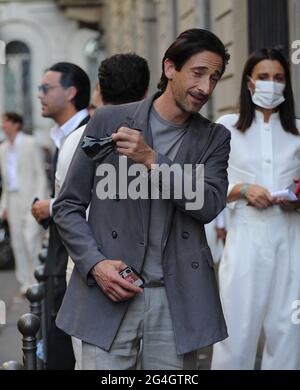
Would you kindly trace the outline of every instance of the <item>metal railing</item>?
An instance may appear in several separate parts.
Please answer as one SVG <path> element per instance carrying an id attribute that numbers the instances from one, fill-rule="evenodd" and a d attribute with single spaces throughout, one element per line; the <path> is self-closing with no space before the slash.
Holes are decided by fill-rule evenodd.
<path id="1" fill-rule="evenodd" d="M 26 293 L 26 297 L 30 304 L 30 313 L 22 315 L 17 324 L 17 327 L 22 336 L 23 364 L 13 361 L 5 362 L 0 369 L 3 370 L 42 370 L 46 369 L 47 363 L 46 359 L 47 353 L 47 338 L 49 326 L 49 318 L 47 307 L 47 296 L 50 297 L 47 293 L 47 277 L 45 273 L 45 263 L 47 252 L 45 247 L 40 254 L 39 259 L 41 263 L 35 270 L 34 275 L 38 283 L 29 288 Z"/>

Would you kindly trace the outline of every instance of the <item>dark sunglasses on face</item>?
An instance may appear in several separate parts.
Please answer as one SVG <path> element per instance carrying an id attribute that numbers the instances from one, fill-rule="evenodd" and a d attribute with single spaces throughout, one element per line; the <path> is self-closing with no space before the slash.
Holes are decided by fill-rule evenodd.
<path id="1" fill-rule="evenodd" d="M 55 88 L 62 87 L 60 86 L 61 85 L 53 86 L 46 84 L 42 84 L 38 86 L 38 91 L 44 94 L 45 95 L 51 90 Z"/>

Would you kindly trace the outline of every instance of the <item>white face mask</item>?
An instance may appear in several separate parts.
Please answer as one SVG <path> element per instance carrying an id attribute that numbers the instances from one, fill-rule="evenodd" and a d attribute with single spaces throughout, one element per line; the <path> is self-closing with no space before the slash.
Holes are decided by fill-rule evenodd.
<path id="1" fill-rule="evenodd" d="M 286 85 L 281 83 L 270 81 L 260 81 L 262 80 L 253 81 L 251 77 L 250 79 L 255 85 L 255 90 L 254 94 L 250 89 L 253 103 L 258 106 L 267 109 L 273 109 L 277 107 L 285 101 L 285 97 L 283 95 Z"/>

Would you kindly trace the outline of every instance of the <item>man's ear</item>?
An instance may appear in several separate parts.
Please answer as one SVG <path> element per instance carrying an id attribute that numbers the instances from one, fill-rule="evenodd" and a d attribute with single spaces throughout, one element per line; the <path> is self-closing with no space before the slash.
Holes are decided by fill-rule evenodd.
<path id="1" fill-rule="evenodd" d="M 66 91 L 67 91 L 67 97 L 69 101 L 72 101 L 75 97 L 77 93 L 77 88 L 73 86 L 69 87 L 68 87 Z"/>
<path id="2" fill-rule="evenodd" d="M 174 76 L 176 71 L 174 62 L 169 59 L 166 59 L 164 63 L 164 67 L 165 75 L 168 79 L 168 80 L 172 80 Z"/>

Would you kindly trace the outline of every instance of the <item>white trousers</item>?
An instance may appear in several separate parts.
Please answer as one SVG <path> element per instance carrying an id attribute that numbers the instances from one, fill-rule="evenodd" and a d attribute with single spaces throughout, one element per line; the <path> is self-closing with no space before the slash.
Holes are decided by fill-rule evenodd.
<path id="1" fill-rule="evenodd" d="M 7 208 L 8 222 L 10 231 L 11 243 L 15 259 L 16 277 L 20 285 L 20 292 L 25 293 L 28 288 L 33 284 L 37 282 L 34 277 L 34 271 L 38 263 L 38 254 L 41 249 L 43 236 L 44 232 L 42 227 L 37 223 L 31 214 L 31 204 L 24 206 L 24 201 L 18 192 L 11 193 L 8 193 L 7 200 L 8 201 Z"/>
<path id="2" fill-rule="evenodd" d="M 300 369 L 300 325 L 293 323 L 293 302 L 300 300 L 300 214 L 296 212 L 284 212 L 277 207 L 263 211 L 259 211 L 251 207 L 245 207 L 234 211 L 229 229 L 225 248 L 220 265 L 219 272 L 220 293 L 225 317 L 228 328 L 229 338 L 215 345 L 213 353 L 212 369 L 253 369 L 254 367 L 259 338 L 263 330 L 266 338 L 262 359 L 262 369 Z"/>

